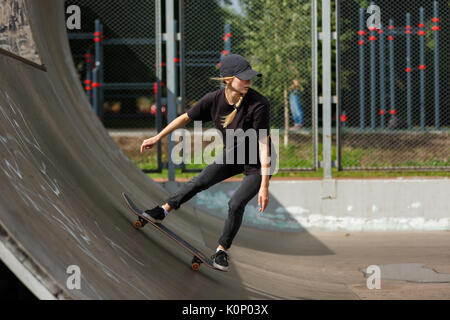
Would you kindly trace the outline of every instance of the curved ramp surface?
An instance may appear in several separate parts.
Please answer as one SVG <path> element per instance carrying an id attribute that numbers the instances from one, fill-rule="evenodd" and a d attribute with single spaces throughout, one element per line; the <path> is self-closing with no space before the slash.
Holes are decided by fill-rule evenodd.
<path id="1" fill-rule="evenodd" d="M 175 244 L 151 228 L 137 231 L 132 228 L 133 217 L 127 210 L 120 196 L 122 191 L 129 193 L 141 207 L 151 207 L 162 202 L 168 195 L 164 189 L 152 181 L 129 161 L 110 138 L 92 110 L 79 83 L 72 62 L 65 26 L 63 1 L 57 0 L 25 1 L 31 27 L 44 70 L 4 54 L 0 54 L 0 186 L 0 234 L 2 246 L 2 259 L 14 259 L 21 264 L 24 270 L 13 270 L 23 278 L 31 277 L 35 283 L 33 292 L 41 298 L 110 299 L 220 299 L 273 298 L 274 293 L 243 281 L 238 270 L 225 274 L 204 269 L 196 274 L 189 269 L 190 257 Z M 222 224 L 186 206 L 166 221 L 168 226 L 206 253 L 212 252 L 204 240 L 209 233 L 218 235 Z M 69 266 L 78 266 L 81 273 L 81 288 L 73 290 L 67 288 Z"/>
<path id="2" fill-rule="evenodd" d="M 148 208 L 162 203 L 168 196 L 167 191 L 143 174 L 120 150 L 110 138 L 94 114 L 80 85 L 73 65 L 66 32 L 63 0 L 27 0 L 26 5 L 35 42 L 45 71 L 0 52 L 0 256 L 39 298 L 76 299 L 307 299 L 350 299 L 359 298 L 348 284 L 364 285 L 365 281 L 359 269 L 365 265 L 351 259 L 359 252 L 348 243 L 336 247 L 335 236 L 323 236 L 320 241 L 307 232 L 270 232 L 243 227 L 232 249 L 232 272 L 223 273 L 203 268 L 197 273 L 190 270 L 190 256 L 176 244 L 152 228 L 137 231 L 132 228 L 133 215 L 129 212 L 121 198 L 121 192 L 126 191 L 141 208 Z M 224 222 L 187 204 L 166 218 L 167 226 L 207 254 L 212 253 Z M 67 287 L 70 266 L 77 266 L 81 274 L 81 288 L 72 290 Z M 338 248 L 346 251 L 348 261 L 354 261 L 352 266 L 332 259 Z"/>

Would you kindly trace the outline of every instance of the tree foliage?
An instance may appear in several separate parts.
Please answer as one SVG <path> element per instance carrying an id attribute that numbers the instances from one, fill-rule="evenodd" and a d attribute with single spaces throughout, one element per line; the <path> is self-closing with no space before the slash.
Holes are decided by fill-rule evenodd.
<path id="1" fill-rule="evenodd" d="M 246 57 L 254 69 L 264 74 L 261 81 L 255 81 L 254 87 L 269 98 L 276 109 L 282 110 L 283 104 L 283 91 L 292 85 L 292 79 L 299 79 L 301 88 L 304 89 L 310 87 L 311 63 L 311 0 L 242 0 L 243 15 L 239 17 L 229 14 L 227 21 L 232 25 L 233 35 L 233 53 L 238 53 Z"/>

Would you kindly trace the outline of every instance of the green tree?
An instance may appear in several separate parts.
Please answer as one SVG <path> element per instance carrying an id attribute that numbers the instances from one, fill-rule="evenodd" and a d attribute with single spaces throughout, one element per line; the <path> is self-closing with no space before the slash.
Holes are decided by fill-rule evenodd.
<path id="1" fill-rule="evenodd" d="M 256 89 L 269 98 L 272 104 L 272 112 L 277 115 L 282 114 L 284 104 L 283 99 L 285 92 L 292 84 L 293 79 L 300 79 L 301 90 L 310 89 L 311 61 L 311 0 L 242 0 L 243 15 L 238 17 L 229 13 L 228 20 L 233 30 L 233 52 L 244 55 L 249 61 L 254 69 L 263 74 L 262 81 L 256 81 L 254 85 Z"/>

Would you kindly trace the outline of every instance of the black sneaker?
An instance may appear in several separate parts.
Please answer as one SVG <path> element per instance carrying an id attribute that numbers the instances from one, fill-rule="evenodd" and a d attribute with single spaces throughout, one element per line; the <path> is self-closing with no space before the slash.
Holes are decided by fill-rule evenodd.
<path id="1" fill-rule="evenodd" d="M 159 206 L 156 207 L 150 210 L 146 210 L 143 214 L 143 216 L 144 216 L 150 220 L 155 223 L 161 223 L 164 218 L 165 218 L 164 209 Z"/>
<path id="2" fill-rule="evenodd" d="M 230 259 L 228 255 L 225 251 L 221 250 L 218 250 L 214 255 L 213 254 L 211 258 L 213 261 L 213 266 L 220 270 L 225 271 L 229 271 L 229 264 L 228 262 Z"/>

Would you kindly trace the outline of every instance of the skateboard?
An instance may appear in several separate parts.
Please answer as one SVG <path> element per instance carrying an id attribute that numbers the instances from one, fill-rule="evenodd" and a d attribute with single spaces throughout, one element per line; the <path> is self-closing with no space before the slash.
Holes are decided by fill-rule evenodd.
<path id="1" fill-rule="evenodd" d="M 220 271 L 227 272 L 217 268 L 213 265 L 213 261 L 205 256 L 202 252 L 194 247 L 190 244 L 161 223 L 155 223 L 150 220 L 142 215 L 144 211 L 138 208 L 133 202 L 127 194 L 122 193 L 124 200 L 131 212 L 135 214 L 138 218 L 138 220 L 134 221 L 133 226 L 136 229 L 140 229 L 144 227 L 147 223 L 151 225 L 167 236 L 193 255 L 193 258 L 191 262 L 191 267 L 193 271 L 198 271 L 202 263 L 212 269 Z"/>

